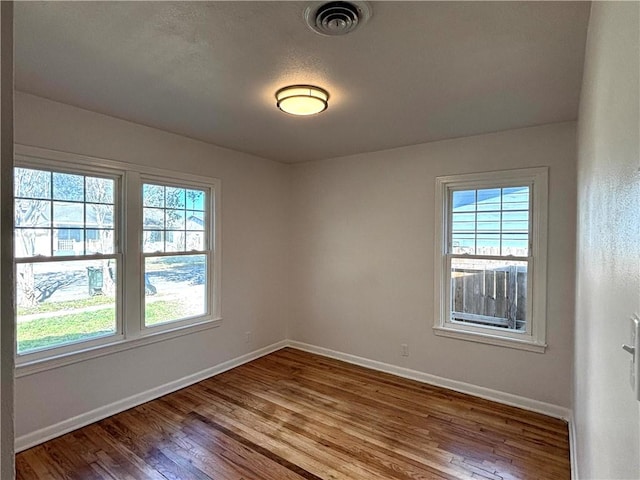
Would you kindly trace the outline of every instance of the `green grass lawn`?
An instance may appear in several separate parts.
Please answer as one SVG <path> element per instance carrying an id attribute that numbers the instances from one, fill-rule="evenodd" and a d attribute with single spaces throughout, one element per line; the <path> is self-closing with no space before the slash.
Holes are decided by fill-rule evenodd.
<path id="1" fill-rule="evenodd" d="M 18 353 L 24 353 L 28 351 L 111 334 L 115 333 L 115 308 L 108 308 L 54 316 L 17 323 L 17 347 Z M 149 325 L 184 316 L 184 307 L 180 301 L 164 301 L 160 300 L 146 304 L 146 323 Z M 58 307 L 38 312 L 51 311 L 98 305 L 106 302 L 90 302 L 79 305 L 77 301 L 72 302 L 60 302 L 42 305 L 49 305 Z M 97 297 L 93 297 L 86 300 L 92 300 Z M 71 304 L 65 307 L 65 303 Z"/>
<path id="2" fill-rule="evenodd" d="M 95 296 L 74 300 L 55 302 L 47 302 L 39 304 L 33 307 L 24 307 L 18 306 L 17 311 L 18 316 L 20 316 L 65 310 L 71 310 L 91 306 L 113 304 L 114 298 L 106 295 L 97 295 Z"/>

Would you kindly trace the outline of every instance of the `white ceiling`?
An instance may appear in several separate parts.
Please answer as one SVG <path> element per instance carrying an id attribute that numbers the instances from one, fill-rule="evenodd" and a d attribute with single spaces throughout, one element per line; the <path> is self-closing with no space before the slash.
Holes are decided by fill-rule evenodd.
<path id="1" fill-rule="evenodd" d="M 362 28 L 342 37 L 323 37 L 312 32 L 302 20 L 307 2 L 239 2 L 17 2 L 15 6 L 15 76 L 17 89 L 62 102 L 287 163 L 326 158 L 552 122 L 572 120 L 577 117 L 589 4 L 580 2 L 371 2 L 373 17 Z M 329 109 L 316 117 L 294 118 L 276 110 L 274 94 L 279 87 L 295 83 L 312 83 L 327 89 L 331 95 Z"/>

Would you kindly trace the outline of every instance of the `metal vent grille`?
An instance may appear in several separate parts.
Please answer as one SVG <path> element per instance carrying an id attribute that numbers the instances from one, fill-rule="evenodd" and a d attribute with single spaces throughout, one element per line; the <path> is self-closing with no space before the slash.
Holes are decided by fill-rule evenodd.
<path id="1" fill-rule="evenodd" d="M 304 16 L 306 21 L 310 28 L 321 35 L 330 36 L 344 35 L 351 32 L 368 20 L 371 15 L 371 10 L 366 3 L 360 2 L 334 1 L 309 7 L 305 11 Z"/>

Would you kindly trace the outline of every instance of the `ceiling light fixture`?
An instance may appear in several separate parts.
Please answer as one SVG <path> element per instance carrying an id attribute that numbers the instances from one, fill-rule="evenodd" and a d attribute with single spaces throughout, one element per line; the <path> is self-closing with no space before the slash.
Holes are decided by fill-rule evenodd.
<path id="1" fill-rule="evenodd" d="M 319 113 L 327 109 L 329 96 L 328 92 L 321 88 L 310 85 L 293 85 L 282 88 L 276 92 L 277 107 L 282 111 L 289 114 L 300 116 L 305 116 Z"/>

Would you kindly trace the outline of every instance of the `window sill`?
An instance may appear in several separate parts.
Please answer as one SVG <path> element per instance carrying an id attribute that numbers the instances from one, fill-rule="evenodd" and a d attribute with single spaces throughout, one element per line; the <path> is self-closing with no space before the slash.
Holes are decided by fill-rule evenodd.
<path id="1" fill-rule="evenodd" d="M 463 340 L 522 350 L 538 353 L 544 353 L 547 347 L 547 343 L 541 343 L 534 341 L 525 340 L 502 336 L 490 333 L 483 333 L 466 331 L 439 326 L 433 327 L 434 335 Z"/>
<path id="2" fill-rule="evenodd" d="M 16 364 L 15 377 L 19 378 L 100 357 L 114 354 L 123 351 L 195 333 L 220 326 L 222 322 L 222 318 L 215 318 L 192 324 L 128 339 L 120 339 L 113 342 L 58 355 L 44 359 L 32 360 L 26 360 Z"/>

